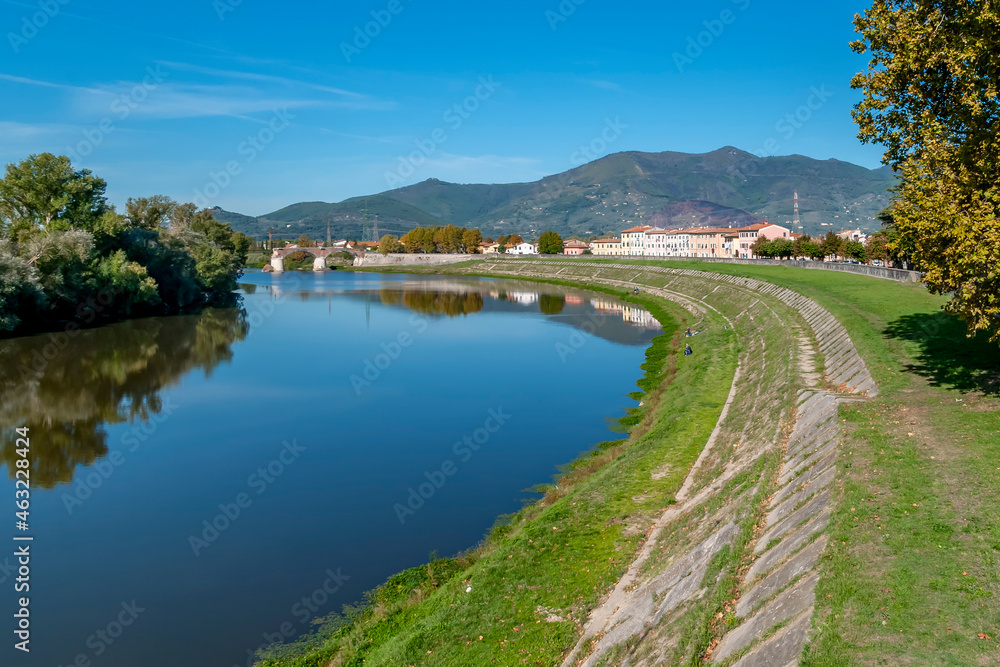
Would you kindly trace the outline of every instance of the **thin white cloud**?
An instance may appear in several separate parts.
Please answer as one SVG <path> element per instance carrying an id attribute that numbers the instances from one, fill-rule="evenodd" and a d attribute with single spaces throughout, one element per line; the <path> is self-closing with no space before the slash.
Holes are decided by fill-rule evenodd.
<path id="1" fill-rule="evenodd" d="M 201 66 L 187 63 L 168 61 L 159 61 L 160 64 L 173 70 L 189 71 L 216 77 L 274 83 L 296 87 L 303 87 L 359 100 L 368 99 L 366 95 L 352 91 L 291 79 L 284 77 L 272 75 L 231 70 L 226 70 Z"/>
<path id="2" fill-rule="evenodd" d="M 314 106 L 327 106 L 323 102 L 292 97 L 263 95 L 254 89 L 241 86 L 215 86 L 162 83 L 153 88 L 147 89 L 132 83 L 120 83 L 111 85 L 101 85 L 103 99 L 90 96 L 76 100 L 80 112 L 92 115 L 116 115 L 128 110 L 128 116 L 167 119 L 228 116 L 252 120 L 249 116 L 257 113 Z"/>
<path id="3" fill-rule="evenodd" d="M 4 74 L 0 74 L 0 80 L 7 81 L 14 83 L 59 89 L 71 91 L 82 91 L 92 93 L 99 93 L 103 92 L 97 89 L 53 82 L 27 78 Z"/>

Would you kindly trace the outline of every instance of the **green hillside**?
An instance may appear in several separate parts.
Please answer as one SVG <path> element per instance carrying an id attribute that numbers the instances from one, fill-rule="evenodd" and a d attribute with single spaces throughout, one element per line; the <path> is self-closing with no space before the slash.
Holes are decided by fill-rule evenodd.
<path id="1" fill-rule="evenodd" d="M 297 238 L 304 233 L 314 239 L 325 239 L 329 221 L 331 234 L 336 239 L 357 239 L 362 240 L 366 216 L 372 229 L 376 222 L 380 233 L 401 234 L 416 226 L 431 226 L 448 224 L 443 220 L 399 200 L 385 195 L 377 195 L 369 197 L 358 197 L 336 204 L 321 202 L 307 202 L 295 204 L 257 218 L 217 209 L 213 211 L 217 219 L 232 225 L 234 229 L 261 239 L 267 236 L 272 228 L 276 237 L 285 238 Z"/>
<path id="2" fill-rule="evenodd" d="M 490 236 L 517 232 L 530 238 L 547 229 L 584 236 L 611 233 L 636 224 L 654 224 L 662 226 L 743 225 L 766 218 L 781 225 L 792 221 L 794 194 L 799 191 L 802 231 L 812 234 L 852 227 L 873 230 L 879 226 L 876 216 L 888 203 L 894 176 L 886 169 L 873 170 L 837 160 L 818 160 L 798 155 L 761 158 L 730 146 L 706 154 L 625 152 L 614 154 L 533 183 L 486 185 L 449 183 L 433 179 L 373 196 L 354 198 L 338 204 L 315 202 L 296 204 L 255 219 L 223 212 L 218 216 L 240 230 L 261 237 L 270 229 L 324 238 L 329 220 L 335 237 L 362 238 L 365 204 L 371 221 L 378 214 L 380 232 L 400 233 L 418 225 L 452 224 L 479 227 Z"/>

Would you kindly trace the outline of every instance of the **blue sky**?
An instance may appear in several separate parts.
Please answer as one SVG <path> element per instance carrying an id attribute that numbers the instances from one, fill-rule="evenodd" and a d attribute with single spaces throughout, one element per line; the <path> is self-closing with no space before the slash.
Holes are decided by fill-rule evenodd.
<path id="1" fill-rule="evenodd" d="M 510 0 L 494 3 L 450 3 L 413 0 L 266 3 L 259 0 L 176 0 L 170 3 L 76 0 L 0 1 L 0 158 L 5 164 L 44 150 L 68 155 L 107 180 L 109 199 L 120 205 L 127 197 L 160 194 L 258 216 L 297 201 L 336 201 L 434 177 L 459 183 L 529 181 L 576 166 L 584 155 L 595 157 L 624 150 L 706 152 L 729 144 L 759 154 L 801 154 L 879 167 L 880 147 L 860 145 L 849 111 L 859 97 L 848 84 L 865 60 L 850 51 L 853 15 L 867 7 L 860 1 L 797 3 L 762 0 L 712 0 L 708 2 L 612 2 L 608 0 Z"/>

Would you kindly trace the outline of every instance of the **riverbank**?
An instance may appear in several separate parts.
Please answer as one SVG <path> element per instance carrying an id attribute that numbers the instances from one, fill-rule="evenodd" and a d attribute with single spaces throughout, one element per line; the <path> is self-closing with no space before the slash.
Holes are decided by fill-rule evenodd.
<path id="1" fill-rule="evenodd" d="M 644 287 L 644 297 L 684 304 L 689 320 L 701 309 L 731 318 L 740 365 L 732 403 L 711 438 L 687 443 L 698 456 L 669 461 L 675 485 L 661 501 L 667 512 L 638 517 L 646 539 L 616 551 L 619 585 L 579 592 L 571 613 L 546 615 L 549 582 L 532 579 L 533 568 L 521 569 L 522 560 L 595 569 L 584 553 L 534 551 L 537 516 L 516 525 L 529 536 L 500 550 L 487 569 L 502 582 L 489 592 L 504 603 L 495 608 L 463 593 L 476 571 L 458 565 L 453 586 L 432 586 L 407 614 L 382 627 L 379 637 L 355 634 L 356 646 L 372 645 L 365 664 L 521 664 L 622 664 L 747 664 L 795 637 L 805 665 L 838 665 L 874 662 L 935 664 L 996 663 L 997 581 L 993 564 L 1000 527 L 989 507 L 1000 491 L 1000 479 L 993 467 L 998 442 L 997 349 L 981 341 L 964 341 L 962 324 L 938 312 L 943 300 L 920 287 L 848 275 L 779 267 L 598 261 L 570 265 L 527 260 L 496 266 L 475 262 L 446 268 L 451 273 Z M 879 397 L 840 404 L 834 381 L 857 378 L 857 359 L 869 370 Z M 752 280 L 784 285 L 833 315 L 844 332 L 825 342 L 834 324 L 812 306 L 804 313 L 775 296 L 784 292 Z M 311 658 L 270 664 L 340 664 L 355 664 L 353 654 L 337 653 L 346 633 Z M 777 596 L 806 603 L 791 617 L 772 614 Z M 662 389 L 664 398 L 699 391 L 678 377 Z M 655 479 L 648 469 L 636 478 L 636 498 L 642 498 Z M 630 458 L 610 461 L 613 477 L 633 474 Z M 829 427 L 832 440 L 804 440 L 818 421 Z M 547 630 L 556 616 L 574 626 L 574 633 Z M 678 419 L 657 407 L 649 432 L 658 432 L 658 420 Z M 789 511 L 806 519 L 776 528 Z M 521 636 L 526 624 L 547 628 Z M 697 338 L 696 358 L 708 340 Z M 826 507 L 810 515 L 807 505 Z M 616 606 L 602 611 L 594 601 Z"/>
<path id="2" fill-rule="evenodd" d="M 708 313 L 696 316 L 669 301 L 645 295 L 629 295 L 603 285 L 576 284 L 622 296 L 650 310 L 666 329 L 650 346 L 637 398 L 643 403 L 620 421 L 629 438 L 602 444 L 569 467 L 556 484 L 546 487 L 543 499 L 511 517 L 502 518 L 482 546 L 454 559 L 440 561 L 398 575 L 369 597 L 370 606 L 356 616 L 351 625 L 329 633 L 325 645 L 302 658 L 270 661 L 266 665 L 324 664 L 337 655 L 339 664 L 413 664 L 414 660 L 430 664 L 486 664 L 499 653 L 514 656 L 523 650 L 544 664 L 558 664 L 567 646 L 574 644 L 588 612 L 618 580 L 642 544 L 646 527 L 660 516 L 682 484 L 686 469 L 698 458 L 700 447 L 713 429 L 727 397 L 735 367 L 735 338 L 720 316 Z M 718 354 L 683 357 L 682 331 L 688 327 L 702 329 L 701 344 L 715 348 Z M 444 637 L 464 639 L 448 645 Z"/>

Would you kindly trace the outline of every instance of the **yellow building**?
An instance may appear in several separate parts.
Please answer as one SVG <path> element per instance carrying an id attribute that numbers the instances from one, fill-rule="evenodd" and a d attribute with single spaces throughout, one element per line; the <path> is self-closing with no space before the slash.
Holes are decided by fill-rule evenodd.
<path id="1" fill-rule="evenodd" d="M 590 248 L 593 255 L 598 256 L 621 256 L 622 252 L 622 243 L 620 239 L 610 238 L 606 238 L 593 241 L 590 244 Z"/>

